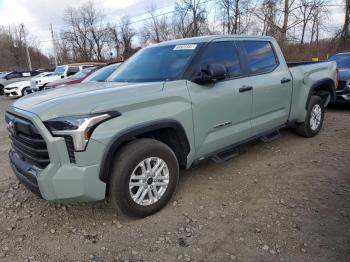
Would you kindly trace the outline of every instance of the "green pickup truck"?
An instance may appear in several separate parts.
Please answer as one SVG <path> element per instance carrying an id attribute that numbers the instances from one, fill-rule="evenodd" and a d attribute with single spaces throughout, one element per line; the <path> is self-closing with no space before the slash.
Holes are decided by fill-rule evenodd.
<path id="1" fill-rule="evenodd" d="M 314 137 L 321 129 L 327 104 L 334 99 L 337 82 L 336 63 L 332 62 L 287 65 L 277 42 L 271 37 L 248 37 L 227 35 L 191 38 L 165 42 L 142 49 L 113 73 L 107 81 L 98 83 L 86 83 L 54 90 L 50 90 L 27 96 L 15 102 L 8 110 L 5 116 L 12 145 L 9 153 L 10 163 L 18 179 L 30 190 L 46 200 L 65 201 L 90 201 L 101 200 L 108 196 L 113 206 L 129 216 L 144 217 L 157 212 L 169 201 L 175 190 L 179 177 L 179 168 L 186 169 L 202 160 L 213 159 L 218 162 L 224 161 L 235 155 L 239 145 L 258 139 L 268 140 L 277 135 L 279 129 L 288 125 L 295 127 L 296 133 L 305 137 Z"/>

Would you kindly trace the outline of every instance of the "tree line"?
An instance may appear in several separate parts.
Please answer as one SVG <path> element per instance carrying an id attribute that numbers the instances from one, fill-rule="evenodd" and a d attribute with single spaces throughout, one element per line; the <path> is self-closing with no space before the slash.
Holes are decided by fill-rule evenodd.
<path id="1" fill-rule="evenodd" d="M 90 0 L 75 8 L 69 7 L 64 11 L 63 18 L 65 26 L 58 34 L 54 42 L 56 57 L 59 63 L 94 61 L 125 60 L 142 47 L 151 44 L 173 39 L 213 34 L 242 34 L 267 35 L 275 37 L 281 46 L 288 60 L 308 60 L 312 57 L 319 57 L 324 60 L 327 55 L 350 48 L 350 0 L 343 0 L 345 15 L 343 27 L 334 29 L 330 23 L 330 9 L 334 2 L 330 0 L 177 0 L 172 11 L 165 14 L 158 14 L 156 6 L 152 5 L 145 10 L 150 18 L 142 20 L 142 26 L 138 26 L 127 16 L 123 16 L 118 23 L 113 23 L 108 20 L 103 10 L 96 6 L 94 2 Z M 12 41 L 6 51 L 14 55 L 2 61 L 10 61 L 14 65 L 23 66 L 21 59 L 25 60 L 23 53 L 23 44 L 20 40 L 21 45 Z M 32 43 L 30 52 L 33 56 L 36 52 L 35 66 L 49 61 Z M 0 47 L 2 46 L 2 35 L 14 36 L 17 41 L 21 36 L 17 30 L 0 30 Z M 10 52 L 11 44 L 18 47 L 16 54 Z M 5 51 L 1 47 L 0 54 Z M 50 57 L 51 63 L 54 57 Z"/>

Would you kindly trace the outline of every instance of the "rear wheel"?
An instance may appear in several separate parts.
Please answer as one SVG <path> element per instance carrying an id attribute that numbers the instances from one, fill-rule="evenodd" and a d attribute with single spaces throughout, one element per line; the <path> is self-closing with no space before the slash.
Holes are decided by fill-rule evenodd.
<path id="1" fill-rule="evenodd" d="M 300 123 L 296 123 L 296 131 L 298 135 L 305 137 L 312 137 L 318 134 L 322 127 L 324 118 L 325 110 L 325 108 L 322 99 L 318 96 L 311 96 L 309 103 L 307 112 L 305 122 Z"/>
<path id="2" fill-rule="evenodd" d="M 159 141 L 151 139 L 138 139 L 124 146 L 118 153 L 116 157 L 109 187 L 110 198 L 113 206 L 129 216 L 136 217 L 146 217 L 158 211 L 165 206 L 170 199 L 174 192 L 178 182 L 179 172 L 179 168 L 177 159 L 173 151 L 165 144 Z"/>

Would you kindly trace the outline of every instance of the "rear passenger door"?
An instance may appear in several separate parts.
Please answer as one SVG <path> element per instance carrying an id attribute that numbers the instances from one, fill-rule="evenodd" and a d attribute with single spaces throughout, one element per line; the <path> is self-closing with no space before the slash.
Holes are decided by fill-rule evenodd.
<path id="1" fill-rule="evenodd" d="M 278 58 L 271 42 L 270 41 L 250 40 L 248 41 L 240 41 L 239 43 L 240 47 L 246 58 L 246 65 L 249 71 L 251 84 L 253 88 L 252 130 L 252 136 L 260 134 L 269 131 L 286 123 L 289 115 L 292 91 L 292 81 L 290 73 L 285 63 L 280 64 Z"/>
<path id="2" fill-rule="evenodd" d="M 194 66 L 194 71 L 199 72 L 201 67 L 211 64 L 221 64 L 225 66 L 228 72 L 225 79 L 214 82 L 199 84 L 192 82 L 188 82 L 188 87 L 192 101 L 193 118 L 196 137 L 195 138 L 197 157 L 203 157 L 209 154 L 230 146 L 251 136 L 251 125 L 250 121 L 252 102 L 252 93 L 249 89 L 250 82 L 249 78 L 245 73 L 241 65 L 241 61 L 240 56 L 235 44 L 232 40 L 228 40 L 220 39 L 209 44 L 205 48 Z M 246 91 L 242 91 L 242 87 L 246 87 Z"/>

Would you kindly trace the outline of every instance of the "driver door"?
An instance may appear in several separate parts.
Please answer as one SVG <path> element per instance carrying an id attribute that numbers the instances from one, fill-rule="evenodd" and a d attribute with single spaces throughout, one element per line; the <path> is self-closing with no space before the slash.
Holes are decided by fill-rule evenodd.
<path id="1" fill-rule="evenodd" d="M 201 67 L 210 64 L 221 64 L 226 66 L 228 72 L 227 77 L 223 80 L 201 84 L 188 81 L 188 87 L 191 97 L 195 132 L 196 136 L 195 138 L 197 157 L 200 158 L 230 146 L 250 137 L 251 131 L 252 92 L 249 87 L 251 86 L 249 77 L 245 73 L 241 65 L 241 60 L 233 40 L 221 40 L 210 43 L 205 49 L 200 58 L 200 62 L 196 66 L 199 72 Z"/>

